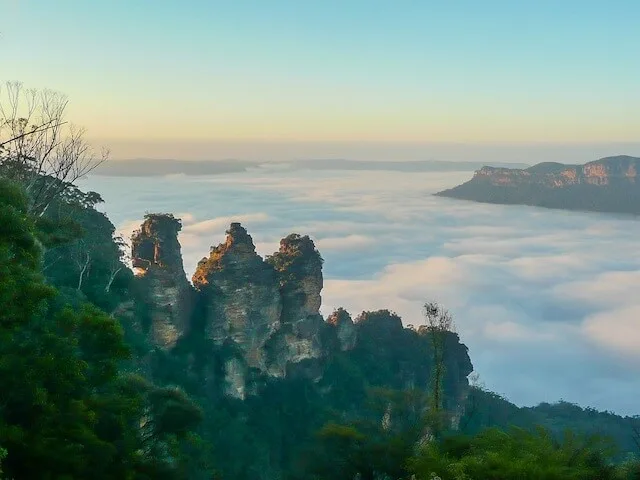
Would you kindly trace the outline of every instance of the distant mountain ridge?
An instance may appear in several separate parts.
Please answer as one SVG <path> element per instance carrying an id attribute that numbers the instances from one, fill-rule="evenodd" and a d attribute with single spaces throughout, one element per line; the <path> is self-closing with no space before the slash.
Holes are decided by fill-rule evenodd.
<path id="1" fill-rule="evenodd" d="M 434 172 L 472 171 L 481 168 L 483 164 L 476 162 L 462 162 L 431 160 L 415 161 L 369 161 L 338 159 L 318 159 L 279 161 L 218 160 L 212 161 L 206 160 L 141 159 L 108 161 L 101 165 L 95 170 L 94 174 L 104 176 L 153 176 L 176 175 L 210 175 L 243 172 L 253 169 L 267 170 L 271 169 L 284 170 L 333 170 L 358 171 Z M 493 166 L 507 168 L 525 168 L 527 164 L 517 163 L 506 163 L 496 162 Z"/>
<path id="2" fill-rule="evenodd" d="M 436 194 L 440 196 L 486 203 L 528 205 L 559 209 L 629 214 L 640 215 L 640 185 L 638 174 L 640 170 L 640 158 L 624 155 L 600 158 L 582 165 L 569 165 L 553 162 L 544 162 L 525 169 L 500 168 L 485 166 L 476 171 L 472 179 L 460 185 Z"/>

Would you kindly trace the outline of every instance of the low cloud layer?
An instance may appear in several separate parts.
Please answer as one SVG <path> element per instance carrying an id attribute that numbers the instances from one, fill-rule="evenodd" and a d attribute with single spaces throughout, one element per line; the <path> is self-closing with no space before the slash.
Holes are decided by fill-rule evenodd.
<path id="1" fill-rule="evenodd" d="M 639 221 L 612 216 L 511 206 L 485 205 L 435 197 L 431 193 L 467 179 L 471 173 L 329 172 L 258 172 L 207 177 L 89 179 L 89 187 L 103 193 L 106 213 L 125 232 L 137 227 L 146 211 L 174 212 L 183 218 L 182 246 L 188 275 L 210 246 L 222 242 L 230 221 L 241 221 L 251 233 L 259 253 L 266 255 L 276 250 L 281 237 L 293 232 L 312 235 L 325 261 L 325 288 L 323 294 L 323 314 L 341 305 L 356 314 L 363 310 L 390 308 L 400 314 L 406 324 L 421 324 L 421 304 L 431 299 L 442 303 L 453 313 L 462 339 L 469 347 L 472 361 L 484 384 L 522 406 L 561 399 L 627 414 L 639 414 L 635 400 L 640 393 L 640 291 Z"/>

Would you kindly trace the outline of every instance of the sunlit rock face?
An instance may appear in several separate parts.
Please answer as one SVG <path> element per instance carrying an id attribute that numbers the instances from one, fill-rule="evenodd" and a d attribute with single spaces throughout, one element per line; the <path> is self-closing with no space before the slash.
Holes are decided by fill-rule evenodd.
<path id="1" fill-rule="evenodd" d="M 148 214 L 139 229 L 133 233 L 131 241 L 132 248 L 131 253 L 133 267 L 139 282 L 144 283 L 145 301 L 149 310 L 150 324 L 147 329 L 151 342 L 162 349 L 170 349 L 174 347 L 179 338 L 188 333 L 194 300 L 193 289 L 186 279 L 178 236 L 181 226 L 181 221 L 169 214 Z"/>
<path id="2" fill-rule="evenodd" d="M 622 156 L 607 157 L 581 165 L 570 165 L 554 162 L 542 162 L 526 169 L 495 168 L 486 166 L 477 171 L 471 180 L 452 188 L 437 193 L 436 195 L 480 202 L 511 205 L 527 205 L 558 209 L 640 215 L 640 184 L 637 180 L 640 163 L 640 157 Z"/>
<path id="3" fill-rule="evenodd" d="M 193 277 L 193 285 L 198 291 L 204 317 L 204 336 L 216 345 L 231 344 L 241 355 L 225 367 L 229 395 L 240 398 L 249 387 L 246 383 L 249 368 L 273 377 L 285 377 L 292 366 L 309 360 L 320 359 L 323 355 L 321 330 L 327 327 L 320 313 L 322 280 L 322 260 L 311 239 L 307 236 L 291 235 L 282 240 L 279 251 L 265 261 L 257 254 L 251 237 L 239 223 L 231 223 L 224 243 L 212 248 L 209 256 L 200 261 Z M 311 376 L 317 376 L 318 367 L 306 370 L 315 372 Z"/>
<path id="4" fill-rule="evenodd" d="M 205 322 L 204 335 L 218 345 L 230 340 L 242 351 L 247 366 L 261 370 L 265 369 L 264 344 L 279 327 L 282 309 L 282 302 L 275 270 L 256 253 L 252 239 L 239 223 L 232 223 L 227 233 L 226 242 L 212 248 L 208 258 L 203 258 L 199 263 L 193 278 L 193 284 L 200 293 L 204 308 Z"/>
<path id="5" fill-rule="evenodd" d="M 307 236 L 292 234 L 281 240 L 279 250 L 265 259 L 257 254 L 252 238 L 239 223 L 232 223 L 226 233 L 225 242 L 211 248 L 209 256 L 200 261 L 193 277 L 193 287 L 185 278 L 178 237 L 181 225 L 179 220 L 170 215 L 147 215 L 139 231 L 135 232 L 132 239 L 132 256 L 150 319 L 149 337 L 154 345 L 186 359 L 185 375 L 195 375 L 213 400 L 220 395 L 240 400 L 260 393 L 262 387 L 277 378 L 301 378 L 315 382 L 326 392 L 339 387 L 340 377 L 326 372 L 341 368 L 333 360 L 337 356 L 358 366 L 363 384 L 387 388 L 429 391 L 431 385 L 430 366 L 432 362 L 429 339 L 424 332 L 404 328 L 400 317 L 388 311 L 364 312 L 354 320 L 345 309 L 338 309 L 325 320 L 319 313 L 323 284 L 322 259 L 312 240 Z M 455 334 L 447 334 L 446 377 L 443 382 L 446 397 L 452 400 L 445 406 L 452 409 L 462 404 L 468 388 L 466 377 L 472 369 L 466 350 Z"/>
<path id="6" fill-rule="evenodd" d="M 559 188 L 583 184 L 599 186 L 620 185 L 632 185 L 636 184 L 637 173 L 640 166 L 640 158 L 624 156 L 610 157 L 580 165 L 567 165 L 551 162 L 544 162 L 524 170 L 503 168 L 484 167 L 475 173 L 474 179 L 480 181 L 484 180 L 496 186 L 515 186 L 527 184 L 536 185 L 552 188 Z"/>

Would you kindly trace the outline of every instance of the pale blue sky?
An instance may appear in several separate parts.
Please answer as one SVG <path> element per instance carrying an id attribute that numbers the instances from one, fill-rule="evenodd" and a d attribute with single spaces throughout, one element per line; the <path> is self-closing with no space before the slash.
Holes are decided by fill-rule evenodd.
<path id="1" fill-rule="evenodd" d="M 307 141 L 535 142 L 640 141 L 640 1 L 374 1 L 270 1 L 0 0 L 0 80 L 22 80 L 28 87 L 49 87 L 69 95 L 73 120 L 87 126 L 92 137 L 113 140 L 252 140 Z"/>

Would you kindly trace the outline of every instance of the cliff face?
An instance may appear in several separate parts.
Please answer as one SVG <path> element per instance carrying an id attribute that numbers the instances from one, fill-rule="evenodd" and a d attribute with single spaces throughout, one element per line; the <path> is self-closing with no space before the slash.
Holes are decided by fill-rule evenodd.
<path id="1" fill-rule="evenodd" d="M 272 351 L 269 369 L 271 374 L 277 376 L 285 376 L 288 365 L 323 357 L 321 338 L 321 331 L 325 326 L 324 320 L 319 313 L 323 283 L 322 268 L 322 260 L 312 240 L 307 236 L 292 234 L 281 240 L 279 250 L 266 260 L 276 271 L 283 304 L 281 328 L 277 336 L 272 339 L 271 345 Z"/>
<path id="2" fill-rule="evenodd" d="M 637 173 L 640 166 L 640 158 L 625 156 L 607 158 L 581 165 L 566 165 L 555 163 L 542 163 L 528 169 L 515 169 L 484 167 L 475 173 L 474 178 L 481 181 L 485 181 L 497 186 L 518 186 L 522 184 L 534 184 L 549 188 L 560 188 L 575 185 L 590 185 L 603 186 L 619 184 L 626 185 L 636 185 Z"/>
<path id="3" fill-rule="evenodd" d="M 282 301 L 277 282 L 275 270 L 257 254 L 252 240 L 245 229 L 238 223 L 232 223 L 228 231 L 225 243 L 211 249 L 210 256 L 200 261 L 192 280 L 195 287 L 200 293 L 202 302 L 205 306 L 205 336 L 220 345 L 231 340 L 241 351 L 248 367 L 265 370 L 264 344 L 280 326 L 282 307 Z"/>
<path id="4" fill-rule="evenodd" d="M 640 184 L 637 180 L 640 167 L 640 158 L 625 156 L 605 158 L 582 165 L 566 165 L 558 163 L 542 163 L 526 169 L 515 169 L 484 167 L 476 172 L 472 180 L 436 195 L 483 202 L 505 204 L 521 204 L 575 210 L 640 214 Z"/>
<path id="5" fill-rule="evenodd" d="M 218 366 L 205 367 L 199 379 L 210 391 L 219 391 L 226 396 L 241 399 L 256 392 L 271 378 L 303 377 L 321 384 L 326 391 L 338 388 L 342 380 L 334 381 L 324 377 L 334 358 L 344 356 L 362 368 L 364 383 L 395 388 L 429 388 L 429 360 L 428 346 L 415 331 L 403 328 L 400 318 L 386 311 L 362 313 L 354 322 L 346 310 L 338 309 L 325 321 L 319 312 L 323 285 L 322 259 L 310 237 L 293 234 L 281 240 L 279 251 L 264 259 L 257 254 L 252 238 L 239 223 L 231 223 L 224 243 L 211 248 L 210 255 L 200 261 L 193 276 L 193 286 L 186 280 L 177 236 L 182 225 L 172 215 L 147 215 L 139 231 L 132 237 L 132 256 L 138 279 L 146 291 L 146 301 L 150 316 L 149 337 L 152 344 L 164 350 L 188 357 L 186 375 L 194 375 L 194 353 L 189 345 L 199 345 L 199 355 Z M 457 337 L 452 342 L 449 387 L 454 398 L 462 398 L 467 384 L 466 376 L 471 370 L 465 346 L 460 347 Z M 184 337 L 178 349 L 173 348 Z"/>
<path id="6" fill-rule="evenodd" d="M 292 234 L 281 241 L 280 250 L 266 261 L 257 254 L 251 237 L 239 223 L 232 223 L 224 243 L 212 248 L 209 257 L 201 259 L 193 277 L 193 284 L 197 290 L 204 315 L 204 335 L 216 345 L 232 345 L 236 355 L 225 364 L 229 396 L 245 398 L 251 370 L 270 376 L 285 377 L 288 367 L 306 360 L 318 359 L 323 356 L 320 331 L 326 326 L 319 312 L 322 286 L 322 261 L 310 238 Z"/>
<path id="7" fill-rule="evenodd" d="M 152 343 L 164 350 L 174 347 L 179 338 L 188 332 L 194 301 L 193 290 L 185 275 L 180 245 L 178 241 L 178 233 L 181 229 L 181 222 L 169 214 L 151 214 L 146 216 L 142 226 L 132 235 L 132 264 L 136 275 L 145 285 L 146 302 L 149 310 L 150 322 L 148 332 Z"/>

